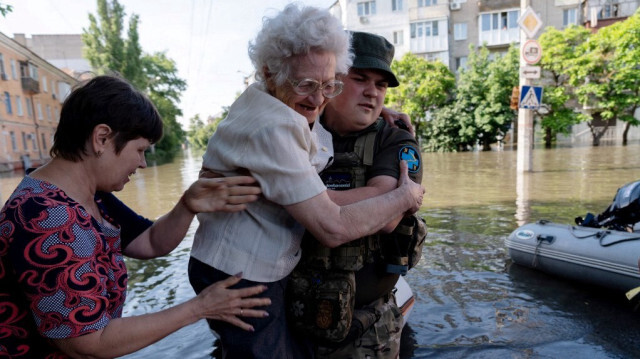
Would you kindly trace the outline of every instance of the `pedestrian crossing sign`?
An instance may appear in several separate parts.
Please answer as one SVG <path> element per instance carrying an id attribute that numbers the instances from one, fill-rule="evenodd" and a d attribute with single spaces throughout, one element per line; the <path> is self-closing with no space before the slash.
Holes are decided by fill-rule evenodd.
<path id="1" fill-rule="evenodd" d="M 541 103 L 542 97 L 542 87 L 537 87 L 533 86 L 523 85 L 520 91 L 520 95 L 519 108 L 524 109 L 529 109 L 534 110 L 539 108 Z"/>

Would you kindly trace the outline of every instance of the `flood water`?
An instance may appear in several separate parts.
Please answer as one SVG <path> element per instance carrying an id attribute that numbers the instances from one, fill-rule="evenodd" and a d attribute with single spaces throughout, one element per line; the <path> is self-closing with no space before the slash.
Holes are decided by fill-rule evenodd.
<path id="1" fill-rule="evenodd" d="M 533 171 L 518 176 L 516 172 L 516 152 L 512 150 L 468 153 L 424 154 L 423 183 L 428 190 L 421 212 L 430 228 L 421 262 L 406 277 L 416 296 L 416 304 L 403 333 L 402 358 L 640 358 L 640 316 L 627 302 L 623 294 L 570 282 L 512 264 L 504 245 L 504 238 L 521 224 L 542 219 L 571 224 L 576 216 L 604 211 L 622 184 L 640 179 L 640 143 L 624 147 L 618 146 L 536 149 L 533 153 Z M 184 242 L 168 256 L 150 261 L 127 260 L 130 278 L 125 316 L 137 315 L 162 309 L 184 301 L 194 296 L 186 274 L 189 250 L 198 221 L 194 221 Z M 151 218 L 156 218 L 169 210 L 189 184 L 195 180 L 201 163 L 200 155 L 185 154 L 174 162 L 141 170 L 118 196 L 137 211 Z M 215 347 L 214 337 L 202 321 L 177 332 L 152 346 L 125 358 L 208 358 Z M 3 202 L 19 180 L 18 176 L 0 178 L 0 194 Z"/>

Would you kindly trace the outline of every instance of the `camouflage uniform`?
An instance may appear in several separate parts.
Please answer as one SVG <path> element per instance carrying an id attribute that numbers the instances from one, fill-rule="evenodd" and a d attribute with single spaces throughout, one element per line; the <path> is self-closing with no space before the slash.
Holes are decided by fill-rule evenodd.
<path id="1" fill-rule="evenodd" d="M 359 338 L 354 341 L 345 344 L 341 346 L 329 346 L 317 345 L 315 354 L 317 359 L 334 359 L 339 358 L 348 359 L 375 358 L 394 359 L 398 357 L 403 323 L 403 317 L 396 303 L 395 296 L 390 294 L 386 303 L 382 297 L 370 305 L 380 314 L 380 319 L 368 330 Z"/>
<path id="2" fill-rule="evenodd" d="M 289 316 L 294 327 L 311 337 L 322 338 L 314 340 L 314 350 L 318 358 L 394 358 L 398 357 L 403 318 L 392 291 L 400 273 L 392 269 L 399 267 L 383 243 L 399 243 L 396 232 L 389 234 L 378 234 L 365 237 L 334 248 L 324 247 L 307 232 L 302 240 L 302 259 L 291 276 L 289 286 L 291 299 Z M 326 186 L 334 190 L 344 190 L 364 186 L 369 179 L 381 175 L 399 177 L 399 163 L 408 152 L 416 160 L 409 163 L 409 176 L 420 184 L 422 169 L 415 139 L 406 131 L 388 126 L 381 118 L 365 130 L 343 136 L 333 133 L 335 157 L 334 163 L 320 174 Z M 334 309 L 342 305 L 351 306 L 353 313 L 353 321 L 350 315 Z M 346 287 L 354 287 L 352 296 L 344 294 Z M 336 336 L 336 332 L 344 332 L 345 328 L 350 333 Z M 314 291 L 318 293 L 318 297 L 307 295 Z M 350 303 L 339 303 L 345 297 Z M 334 296 L 326 293 L 343 293 Z M 339 298 L 332 301 L 322 298 Z M 361 163 L 357 163 L 353 158 L 359 158 Z"/>

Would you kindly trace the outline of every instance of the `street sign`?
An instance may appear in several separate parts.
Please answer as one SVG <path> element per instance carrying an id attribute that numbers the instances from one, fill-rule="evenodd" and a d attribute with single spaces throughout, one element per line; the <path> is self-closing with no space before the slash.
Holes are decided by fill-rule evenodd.
<path id="1" fill-rule="evenodd" d="M 539 62 L 541 58 L 542 54 L 542 49 L 538 41 L 534 40 L 527 40 L 522 47 L 521 53 L 524 60 L 526 62 L 529 64 L 535 64 Z"/>
<path id="2" fill-rule="evenodd" d="M 520 101 L 519 108 L 526 109 L 538 109 L 540 106 L 542 98 L 542 87 L 538 87 L 523 85 L 520 91 Z"/>
<path id="3" fill-rule="evenodd" d="M 541 74 L 541 70 L 540 66 L 522 66 L 524 67 L 520 67 L 520 77 L 527 79 L 539 79 Z"/>
<path id="4" fill-rule="evenodd" d="M 534 38 L 537 32 L 539 31 L 543 24 L 540 18 L 529 5 L 519 19 L 518 23 L 522 30 L 524 31 L 528 38 Z"/>

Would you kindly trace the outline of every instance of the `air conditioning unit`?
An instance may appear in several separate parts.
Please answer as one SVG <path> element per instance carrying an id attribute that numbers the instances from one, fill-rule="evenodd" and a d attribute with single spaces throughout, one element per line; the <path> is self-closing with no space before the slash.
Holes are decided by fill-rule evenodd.
<path id="1" fill-rule="evenodd" d="M 363 24 L 368 24 L 369 22 L 369 20 L 367 16 L 360 16 L 359 19 L 360 23 Z"/>
<path id="2" fill-rule="evenodd" d="M 52 98 L 55 99 L 56 99 L 56 94 L 52 93 Z"/>
<path id="3" fill-rule="evenodd" d="M 453 0 L 450 4 L 450 10 L 460 10 L 461 8 L 461 3 L 454 1 Z"/>
<path id="4" fill-rule="evenodd" d="M 2 73 L 1 75 L 0 73 L 0 78 L 4 81 L 8 80 L 7 74 L 6 73 Z"/>

